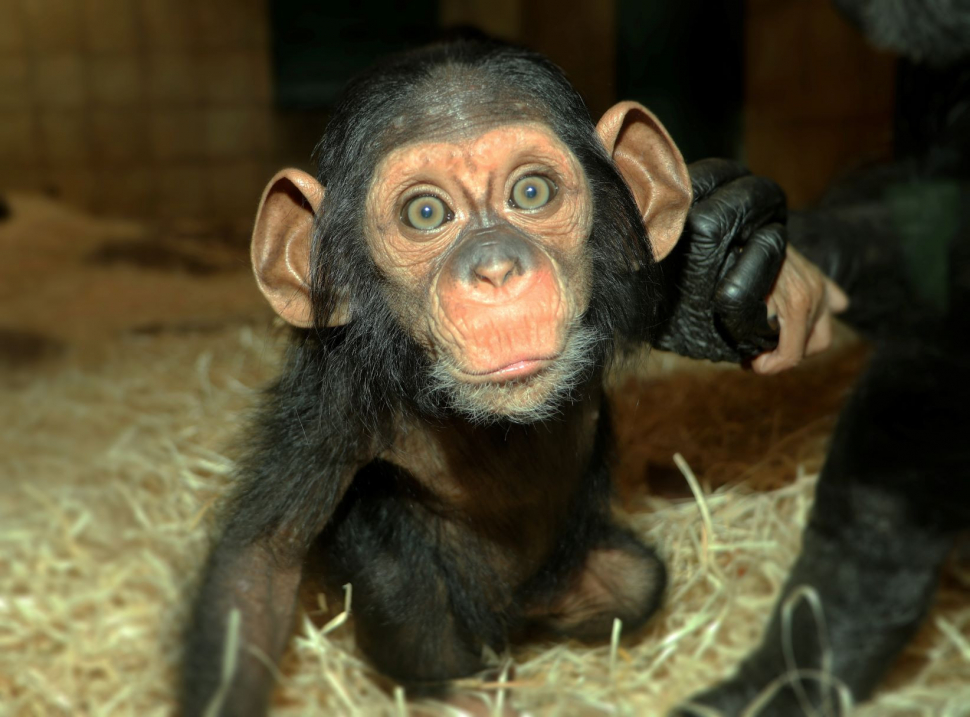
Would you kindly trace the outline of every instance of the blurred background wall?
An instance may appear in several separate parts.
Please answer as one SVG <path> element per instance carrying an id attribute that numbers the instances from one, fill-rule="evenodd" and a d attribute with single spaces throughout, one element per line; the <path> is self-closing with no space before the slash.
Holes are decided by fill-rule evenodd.
<path id="1" fill-rule="evenodd" d="M 163 219 L 179 216 L 232 217 L 251 210 L 269 164 L 271 91 L 267 7 L 263 0 L 0 0 L 0 188 L 39 190 L 99 213 Z"/>
<path id="2" fill-rule="evenodd" d="M 790 203 L 800 207 L 816 199 L 831 179 L 859 164 L 885 156 L 891 151 L 895 73 L 895 60 L 890 54 L 874 51 L 851 25 L 837 13 L 831 0 L 747 0 L 745 19 L 745 56 L 743 157 L 754 170 L 777 179 L 788 192 Z"/>
<path id="3" fill-rule="evenodd" d="M 893 59 L 873 52 L 824 0 L 603 0 L 423 0 L 406 4 L 383 0 L 338 3 L 297 0 L 0 0 L 0 189 L 43 192 L 95 213 L 148 219 L 163 223 L 185 219 L 249 222 L 264 181 L 282 164 L 309 166 L 309 153 L 322 130 L 335 92 L 350 74 L 384 53 L 433 40 L 449 27 L 473 28 L 538 49 L 562 65 L 597 115 L 618 98 L 641 100 L 660 114 L 690 161 L 712 155 L 735 156 L 782 182 L 796 206 L 812 201 L 832 177 L 859 162 L 886 152 L 892 139 Z"/>

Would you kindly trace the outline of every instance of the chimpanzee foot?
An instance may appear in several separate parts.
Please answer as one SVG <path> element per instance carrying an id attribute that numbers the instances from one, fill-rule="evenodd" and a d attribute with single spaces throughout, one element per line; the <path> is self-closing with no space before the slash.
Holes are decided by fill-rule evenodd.
<path id="1" fill-rule="evenodd" d="M 634 630 L 644 624 L 660 605 L 666 582 L 666 568 L 654 551 L 626 529 L 611 525 L 600 543 L 590 549 L 581 568 L 562 592 L 543 604 L 532 608 L 532 615 L 541 624 L 557 633 L 586 641 L 609 639 L 615 619 L 621 620 L 625 631 Z"/>

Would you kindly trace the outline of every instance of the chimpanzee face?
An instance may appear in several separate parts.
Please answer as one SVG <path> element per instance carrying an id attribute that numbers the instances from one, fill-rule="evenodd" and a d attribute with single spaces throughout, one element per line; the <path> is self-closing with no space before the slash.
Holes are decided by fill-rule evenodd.
<path id="1" fill-rule="evenodd" d="M 642 106 L 627 101 L 611 108 L 594 128 L 586 129 L 584 151 L 611 170 L 591 187 L 591 172 L 550 125 L 535 119 L 497 119 L 479 111 L 471 121 L 442 114 L 430 129 L 403 116 L 391 124 L 413 130 L 412 135 L 390 143 L 358 185 L 335 192 L 341 198 L 324 202 L 327 191 L 315 178 L 298 170 L 283 170 L 266 188 L 254 232 L 252 255 L 258 285 L 280 316 L 294 326 L 323 328 L 360 321 L 355 335 L 388 310 L 402 331 L 425 354 L 431 375 L 413 383 L 434 397 L 445 395 L 453 408 L 477 421 L 504 419 L 529 423 L 552 415 L 591 374 L 606 342 L 612 340 L 612 320 L 623 307 L 607 306 L 597 321 L 588 320 L 596 290 L 620 281 L 616 272 L 636 270 L 632 263 L 604 261 L 604 252 L 623 253 L 632 226 L 645 250 L 660 260 L 678 240 L 691 199 L 689 178 L 681 156 L 660 123 Z M 316 278 L 327 278 L 325 312 L 311 297 L 310 239 L 317 226 Z M 386 361 L 392 342 L 375 335 L 370 347 Z M 398 357 L 407 371 L 420 370 L 411 353 Z M 359 340 L 355 360 L 366 363 L 368 357 Z M 382 364 L 388 374 L 399 368 Z"/>
<path id="2" fill-rule="evenodd" d="M 592 220 L 591 194 L 580 163 L 550 129 L 538 122 L 503 125 L 470 137 L 407 144 L 390 152 L 378 165 L 368 193 L 365 234 L 374 261 L 388 282 L 391 307 L 434 363 L 435 380 L 451 394 L 459 408 L 469 412 L 518 417 L 539 415 L 584 369 L 584 335 L 580 320 L 589 298 L 590 263 L 586 248 Z"/>

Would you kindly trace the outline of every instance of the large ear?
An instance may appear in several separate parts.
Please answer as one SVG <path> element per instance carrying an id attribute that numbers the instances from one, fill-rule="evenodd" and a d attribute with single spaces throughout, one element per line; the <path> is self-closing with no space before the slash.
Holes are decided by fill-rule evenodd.
<path id="1" fill-rule="evenodd" d="M 312 325 L 313 317 L 308 280 L 312 230 L 315 216 L 320 210 L 325 190 L 311 175 L 296 169 L 286 169 L 279 172 L 271 179 L 263 193 L 254 228 L 251 247 L 251 258 L 256 279 L 260 289 L 278 315 L 291 325 L 305 328 Z M 335 325 L 346 323 L 350 313 L 344 306 L 329 323 Z"/>
<path id="2" fill-rule="evenodd" d="M 650 111 L 636 102 L 627 101 L 616 104 L 607 111 L 597 125 L 597 132 L 630 189 L 640 210 L 651 241 L 655 259 L 659 261 L 671 251 L 681 235 L 692 198 L 690 178 L 682 155 L 661 123 Z"/>

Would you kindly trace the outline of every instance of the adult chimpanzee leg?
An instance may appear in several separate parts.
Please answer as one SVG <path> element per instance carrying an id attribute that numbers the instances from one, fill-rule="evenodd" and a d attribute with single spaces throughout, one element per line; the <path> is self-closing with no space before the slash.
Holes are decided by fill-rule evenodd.
<path id="1" fill-rule="evenodd" d="M 416 481 L 393 465 L 378 461 L 367 466 L 356 478 L 330 528 L 322 536 L 325 576 L 332 585 L 351 583 L 357 644 L 380 672 L 404 684 L 411 693 L 428 694 L 446 690 L 447 681 L 477 673 L 487 667 L 482 652 L 503 652 L 506 644 L 506 626 L 503 609 L 510 602 L 499 581 L 487 579 L 488 567 L 469 544 L 455 544 L 457 532 L 414 500 L 414 492 L 421 490 Z"/>
<path id="2" fill-rule="evenodd" d="M 757 700 L 765 700 L 759 715 L 793 715 L 828 704 L 827 714 L 839 714 L 836 684 L 846 686 L 855 700 L 866 699 L 917 628 L 931 603 L 941 566 L 957 529 L 970 524 L 968 513 L 970 450 L 966 443 L 967 420 L 963 417 L 970 394 L 966 380 L 966 362 L 952 359 L 947 352 L 916 344 L 880 348 L 840 419 L 804 537 L 803 550 L 785 586 L 761 644 L 731 679 L 692 699 L 695 704 L 717 707 L 725 716 L 738 714 Z M 707 714 L 684 706 L 679 714 Z"/>

